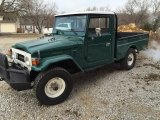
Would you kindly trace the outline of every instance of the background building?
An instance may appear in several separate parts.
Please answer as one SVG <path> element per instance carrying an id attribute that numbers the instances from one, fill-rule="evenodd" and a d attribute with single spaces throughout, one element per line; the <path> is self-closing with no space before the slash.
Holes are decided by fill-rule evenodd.
<path id="1" fill-rule="evenodd" d="M 1 13 L 0 16 L 0 33 L 17 33 L 17 28 L 20 28 L 20 22 L 18 18 L 18 15 L 12 12 L 4 12 L 6 13 Z"/>

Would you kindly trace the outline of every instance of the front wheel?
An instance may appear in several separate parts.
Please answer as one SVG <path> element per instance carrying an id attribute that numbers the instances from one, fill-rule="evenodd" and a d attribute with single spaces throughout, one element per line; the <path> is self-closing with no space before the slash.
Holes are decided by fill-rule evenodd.
<path id="1" fill-rule="evenodd" d="M 129 49 L 124 59 L 123 58 L 120 62 L 122 69 L 128 70 L 132 69 L 135 65 L 136 59 L 136 53 L 135 49 L 131 49 L 133 48 Z"/>
<path id="2" fill-rule="evenodd" d="M 40 102 L 41 104 L 48 105 L 53 105 L 58 104 L 62 102 L 67 99 L 72 90 L 72 81 L 71 76 L 69 72 L 62 68 L 54 68 L 44 73 L 40 73 L 36 79 L 35 80 L 36 84 L 35 85 L 35 90 L 37 98 Z"/>

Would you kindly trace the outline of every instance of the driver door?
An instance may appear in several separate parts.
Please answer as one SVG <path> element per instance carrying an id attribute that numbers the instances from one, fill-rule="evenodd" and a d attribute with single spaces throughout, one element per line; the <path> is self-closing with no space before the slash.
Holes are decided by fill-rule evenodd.
<path id="1" fill-rule="evenodd" d="M 87 47 L 87 60 L 89 63 L 94 65 L 94 62 L 97 66 L 97 62 L 99 64 L 105 63 L 109 63 L 111 60 L 112 56 L 111 52 L 112 48 L 112 38 L 110 26 L 110 17 L 104 16 L 94 17 L 94 16 L 90 18 L 89 28 L 88 30 Z"/>

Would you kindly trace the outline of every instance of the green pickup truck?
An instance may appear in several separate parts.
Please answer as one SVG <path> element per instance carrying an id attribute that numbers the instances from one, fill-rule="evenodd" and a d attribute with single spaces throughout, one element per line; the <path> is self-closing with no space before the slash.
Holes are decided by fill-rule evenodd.
<path id="1" fill-rule="evenodd" d="M 13 45 L 10 51 L 12 62 L 8 62 L 9 58 L 2 54 L 0 54 L 0 75 L 1 79 L 7 82 L 10 86 L 16 90 L 20 91 L 34 88 L 37 98 L 42 104 L 49 105 L 53 105 L 58 104 L 64 101 L 68 97 L 72 90 L 73 85 L 72 82 L 72 74 L 79 72 L 84 72 L 95 69 L 102 66 L 110 64 L 115 62 L 120 64 L 123 69 L 129 70 L 133 68 L 135 64 L 136 58 L 136 53 L 146 48 L 148 43 L 149 37 L 149 33 L 139 33 L 117 32 L 117 15 L 112 12 L 79 12 L 75 13 L 62 14 L 55 16 L 55 21 L 53 29 L 53 35 L 49 37 L 44 37 L 37 40 L 29 41 Z"/>

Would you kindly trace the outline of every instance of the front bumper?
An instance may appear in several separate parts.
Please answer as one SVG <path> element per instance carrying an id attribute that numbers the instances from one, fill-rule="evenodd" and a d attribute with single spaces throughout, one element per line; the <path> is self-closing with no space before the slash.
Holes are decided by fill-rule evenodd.
<path id="1" fill-rule="evenodd" d="M 25 70 L 21 70 L 11 67 L 9 67 L 7 57 L 4 55 L 0 53 L 0 77 L 6 82 L 14 89 L 18 91 L 20 91 L 29 89 L 33 88 L 31 86 L 30 78 L 28 72 Z"/>

